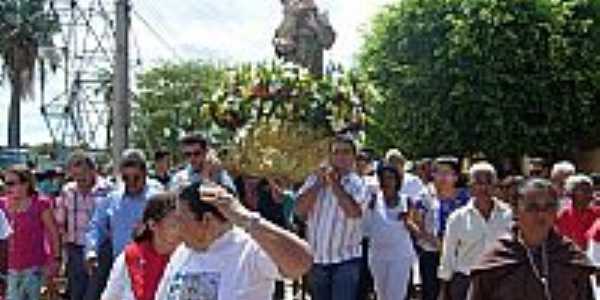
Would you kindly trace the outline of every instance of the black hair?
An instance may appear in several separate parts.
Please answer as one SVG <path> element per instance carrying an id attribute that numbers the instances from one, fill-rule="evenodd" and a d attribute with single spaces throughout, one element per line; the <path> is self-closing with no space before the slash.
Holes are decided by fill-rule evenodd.
<path id="1" fill-rule="evenodd" d="M 126 154 L 123 157 L 120 163 L 120 169 L 128 168 L 132 167 L 137 168 L 145 172 L 146 172 L 147 168 L 145 159 L 144 155 L 141 151 L 135 150 L 127 150 Z"/>
<path id="2" fill-rule="evenodd" d="M 346 144 L 351 146 L 354 154 L 358 154 L 358 147 L 355 140 L 351 135 L 347 134 L 337 134 L 333 139 L 330 144 L 330 149 L 331 153 L 333 150 L 333 146 L 336 144 L 341 143 Z"/>
<path id="3" fill-rule="evenodd" d="M 381 165 L 377 170 L 377 172 L 376 172 L 379 182 L 382 182 L 382 179 L 385 172 L 389 172 L 392 173 L 396 180 L 396 185 L 395 190 L 398 191 L 401 189 L 402 185 L 402 179 L 398 169 L 390 165 Z"/>
<path id="4" fill-rule="evenodd" d="M 142 225 L 138 230 L 134 231 L 133 241 L 138 242 L 153 240 L 153 233 L 148 224 L 149 221 L 159 222 L 167 216 L 171 212 L 175 210 L 176 206 L 176 194 L 171 192 L 164 192 L 153 195 L 149 200 L 143 212 Z"/>
<path id="5" fill-rule="evenodd" d="M 200 199 L 199 189 L 202 183 L 203 182 L 197 182 L 187 186 L 183 188 L 179 194 L 179 201 L 187 203 L 190 209 L 195 216 L 197 220 L 201 220 L 205 213 L 209 213 L 213 214 L 216 218 L 224 222 L 228 219 L 213 205 L 205 202 Z"/>
<path id="6" fill-rule="evenodd" d="M 591 177 L 594 186 L 596 186 L 600 185 L 600 173 L 593 173 L 591 174 L 590 175 L 590 179 Z"/>
<path id="7" fill-rule="evenodd" d="M 169 156 L 170 154 L 170 152 L 168 150 L 161 148 L 154 152 L 154 161 L 158 161 L 163 159 L 164 158 Z"/>
<path id="8" fill-rule="evenodd" d="M 200 145 L 203 149 L 207 149 L 208 147 L 208 142 L 206 138 L 200 134 L 194 133 L 193 134 L 189 134 L 180 139 L 180 144 L 184 146 L 194 145 L 196 144 Z"/>

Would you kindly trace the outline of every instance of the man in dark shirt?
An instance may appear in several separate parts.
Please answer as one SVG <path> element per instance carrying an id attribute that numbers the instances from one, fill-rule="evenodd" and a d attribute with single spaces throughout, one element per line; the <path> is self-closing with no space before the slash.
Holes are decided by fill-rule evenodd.
<path id="1" fill-rule="evenodd" d="M 521 188 L 517 208 L 518 218 L 517 225 L 510 235 L 500 239 L 494 248 L 485 254 L 481 263 L 472 270 L 472 283 L 469 300 L 542 300 L 586 300 L 593 299 L 591 292 L 590 275 L 597 271 L 581 250 L 571 241 L 558 235 L 554 228 L 557 210 L 559 205 L 557 192 L 549 181 L 542 179 L 529 179 Z"/>

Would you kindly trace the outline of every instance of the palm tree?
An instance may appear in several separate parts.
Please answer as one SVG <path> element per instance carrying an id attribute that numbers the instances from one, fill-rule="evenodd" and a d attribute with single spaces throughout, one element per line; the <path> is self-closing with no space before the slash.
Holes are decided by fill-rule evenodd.
<path id="1" fill-rule="evenodd" d="M 48 0 L 1 0 L 0 5 L 0 63 L 3 77 L 8 79 L 11 89 L 11 95 L 8 122 L 8 147 L 20 147 L 20 108 L 22 100 L 30 98 L 33 84 L 34 72 L 40 46 L 51 44 L 53 34 L 57 33 L 60 27 L 56 14 L 52 14 L 46 9 Z"/>

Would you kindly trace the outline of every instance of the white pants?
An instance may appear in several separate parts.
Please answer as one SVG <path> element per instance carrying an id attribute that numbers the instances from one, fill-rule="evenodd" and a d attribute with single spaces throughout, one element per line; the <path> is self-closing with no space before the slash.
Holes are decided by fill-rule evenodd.
<path id="1" fill-rule="evenodd" d="M 410 272 L 412 265 L 409 259 L 397 259 L 393 260 L 377 259 L 369 258 L 369 266 L 373 276 L 376 294 L 378 300 L 404 300 L 406 296 L 410 277 Z"/>

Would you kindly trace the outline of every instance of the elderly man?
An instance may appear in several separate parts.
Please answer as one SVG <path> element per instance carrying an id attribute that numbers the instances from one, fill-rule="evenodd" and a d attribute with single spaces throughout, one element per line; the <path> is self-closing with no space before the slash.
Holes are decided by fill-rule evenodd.
<path id="1" fill-rule="evenodd" d="M 109 182 L 97 174 L 95 162 L 91 156 L 83 151 L 74 151 L 68 159 L 68 172 L 73 181 L 67 183 L 63 188 L 60 196 L 56 201 L 55 215 L 60 232 L 62 236 L 67 256 L 67 282 L 70 299 L 74 300 L 99 298 L 110 270 L 110 244 L 106 243 L 100 247 L 101 271 L 96 273 L 93 278 L 89 278 L 84 265 L 84 257 L 85 235 L 88 229 L 88 225 L 96 207 L 104 200 L 112 188 Z"/>
<path id="2" fill-rule="evenodd" d="M 438 277 L 442 280 L 440 293 L 443 299 L 461 300 L 466 298 L 470 282 L 471 269 L 478 261 L 480 257 L 500 236 L 509 232 L 512 221 L 512 214 L 509 206 L 492 196 L 497 179 L 497 175 L 493 166 L 485 162 L 473 164 L 469 171 L 469 181 L 472 197 L 469 203 L 452 213 L 448 220 L 443 242 L 441 261 L 438 273 Z"/>
<path id="3" fill-rule="evenodd" d="M 140 225 L 142 215 L 149 198 L 160 190 L 160 184 L 156 182 L 152 183 L 147 177 L 147 169 L 145 155 L 139 150 L 125 150 L 120 163 L 120 175 L 124 185 L 109 194 L 105 200 L 97 207 L 91 220 L 86 235 L 86 261 L 89 271 L 93 272 L 97 266 L 98 248 L 106 241 L 110 241 L 112 245 L 113 257 L 117 257 L 122 251 L 127 243 L 131 241 L 132 234 Z"/>
<path id="4" fill-rule="evenodd" d="M 533 178 L 527 181 L 520 189 L 520 198 L 518 202 L 518 222 L 511 234 L 500 239 L 492 249 L 484 255 L 482 260 L 472 271 L 472 284 L 469 300 L 535 300 L 539 299 L 568 300 L 587 300 L 592 299 L 590 283 L 590 275 L 598 269 L 593 267 L 583 252 L 576 247 L 570 240 L 561 237 L 553 230 L 558 204 L 558 197 L 550 182 L 546 180 Z"/>
<path id="5" fill-rule="evenodd" d="M 223 188 L 216 185 L 196 183 L 184 188 L 179 195 L 177 211 L 179 215 L 179 230 L 184 243 L 178 247 L 172 255 L 163 275 L 155 299 L 188 300 L 186 299 L 270 300 L 274 289 L 274 281 L 281 275 L 292 278 L 298 278 L 308 271 L 312 263 L 312 258 L 308 244 L 297 237 L 244 208 L 237 199 Z"/>
<path id="6" fill-rule="evenodd" d="M 224 187 L 234 194 L 236 192 L 236 188 L 232 179 L 225 169 L 220 168 L 218 160 L 213 149 L 211 149 L 207 140 L 202 136 L 198 134 L 190 134 L 183 137 L 180 141 L 182 152 L 187 162 L 186 167 L 174 175 L 169 188 L 172 190 L 179 190 L 189 184 L 206 180 L 214 182 Z"/>
<path id="7" fill-rule="evenodd" d="M 554 164 L 551 170 L 551 181 L 558 194 L 559 200 L 559 208 L 564 208 L 567 204 L 568 199 L 566 199 L 565 188 L 564 190 L 566 179 L 570 176 L 575 175 L 576 171 L 575 165 L 568 161 L 561 161 Z"/>
<path id="8" fill-rule="evenodd" d="M 560 234 L 569 238 L 579 246 L 583 250 L 587 249 L 587 241 L 586 234 L 594 224 L 600 218 L 600 208 L 591 205 L 593 198 L 593 182 L 587 175 L 574 175 L 567 178 L 565 185 L 565 197 L 570 200 L 563 209 L 559 212 L 556 224 L 556 228 Z"/>

